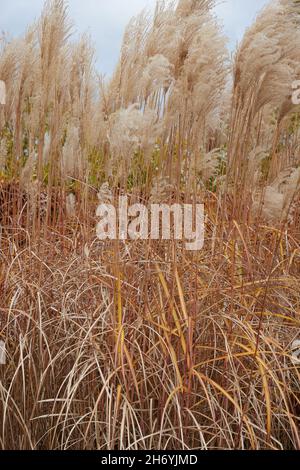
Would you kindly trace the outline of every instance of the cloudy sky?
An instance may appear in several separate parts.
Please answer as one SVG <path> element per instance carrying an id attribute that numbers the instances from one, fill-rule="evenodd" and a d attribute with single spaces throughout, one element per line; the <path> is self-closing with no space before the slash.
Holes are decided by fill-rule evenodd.
<path id="1" fill-rule="evenodd" d="M 70 14 L 77 31 L 89 33 L 96 48 L 98 69 L 103 73 L 110 75 L 117 60 L 123 35 L 124 29 L 130 18 L 138 13 L 145 7 L 153 8 L 157 0 L 69 0 L 69 6 Z M 251 23 L 260 9 L 266 4 L 269 0 L 220 0 L 217 9 L 217 13 L 224 25 L 225 32 L 229 39 L 231 48 L 241 39 L 244 31 Z M 44 0 L 0 0 L 0 31 L 15 35 L 22 34 L 28 24 L 38 17 L 43 6 Z"/>

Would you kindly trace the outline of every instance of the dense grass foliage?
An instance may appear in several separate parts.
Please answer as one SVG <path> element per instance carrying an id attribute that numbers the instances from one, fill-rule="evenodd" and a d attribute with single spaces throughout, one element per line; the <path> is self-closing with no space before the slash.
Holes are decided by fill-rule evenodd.
<path id="1" fill-rule="evenodd" d="M 246 33 L 233 58 L 229 59 L 224 36 L 213 12 L 214 0 L 159 1 L 153 16 L 144 11 L 126 29 L 119 61 L 112 78 L 104 80 L 94 69 L 93 49 L 86 36 L 74 44 L 64 0 L 47 1 L 40 19 L 20 39 L 0 39 L 0 78 L 6 85 L 6 104 L 0 104 L 0 338 L 6 345 L 7 363 L 0 366 L 0 449 L 300 449 L 300 363 L 299 359 L 300 291 L 300 109 L 292 100 L 293 82 L 300 79 L 300 50 L 299 1 L 279 0 L 264 9 Z M 204 202 L 206 214 L 205 245 L 202 251 L 188 252 L 181 241 L 101 241 L 96 238 L 96 210 L 98 202 L 117 202 L 119 194 L 127 194 L 131 202 Z"/>

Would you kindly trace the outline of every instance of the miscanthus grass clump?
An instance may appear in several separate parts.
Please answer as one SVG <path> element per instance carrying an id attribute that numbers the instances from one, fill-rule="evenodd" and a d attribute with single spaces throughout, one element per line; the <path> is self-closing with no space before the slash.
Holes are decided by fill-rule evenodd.
<path id="1" fill-rule="evenodd" d="M 300 309 L 300 108 L 292 101 L 293 83 L 300 79 L 300 12 L 298 1 L 280 0 L 271 3 L 255 18 L 230 61 L 223 32 L 214 15 L 214 0 L 159 1 L 153 14 L 145 11 L 131 21 L 126 30 L 114 76 L 106 80 L 95 71 L 93 46 L 86 35 L 75 43 L 65 0 L 46 1 L 41 17 L 19 39 L 0 38 L 0 339 L 5 345 L 5 358 L 0 361 L 0 449 L 171 449 L 300 449 L 299 313 Z M 113 204 L 122 195 L 128 195 L 128 203 L 205 203 L 205 241 L 203 251 L 188 252 L 179 240 L 102 241 L 96 237 L 98 204 Z"/>

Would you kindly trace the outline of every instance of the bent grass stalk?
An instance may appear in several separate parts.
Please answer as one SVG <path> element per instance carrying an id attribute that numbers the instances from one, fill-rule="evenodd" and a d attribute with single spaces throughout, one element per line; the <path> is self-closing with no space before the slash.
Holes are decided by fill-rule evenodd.
<path id="1" fill-rule="evenodd" d="M 223 33 L 212 12 L 214 1 L 159 3 L 153 16 L 143 13 L 131 22 L 124 37 L 119 63 L 110 81 L 97 76 L 93 62 L 93 48 L 86 36 L 73 45 L 65 1 L 47 1 L 41 17 L 23 37 L 9 41 L 0 37 L 0 83 L 5 82 L 5 103 L 0 102 L 0 341 L 5 342 L 6 360 L 0 367 L 0 449 L 173 450 L 206 449 L 300 449 L 300 374 L 297 360 L 300 322 L 299 107 L 290 100 L 292 83 L 300 77 L 295 64 L 300 63 L 297 1 L 281 0 L 262 11 L 243 38 L 235 56 L 232 78 Z M 201 251 L 188 252 L 179 240 L 130 240 L 100 241 L 96 235 L 98 201 L 110 203 L 127 194 L 131 203 L 205 203 L 205 244 Z"/>

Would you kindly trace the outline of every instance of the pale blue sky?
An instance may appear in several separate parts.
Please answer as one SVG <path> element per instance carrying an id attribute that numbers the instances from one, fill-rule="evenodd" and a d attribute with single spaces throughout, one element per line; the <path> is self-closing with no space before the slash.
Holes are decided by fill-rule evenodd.
<path id="1" fill-rule="evenodd" d="M 130 18 L 146 7 L 154 8 L 156 0 L 69 0 L 70 15 L 78 32 L 89 32 L 96 49 L 97 59 L 97 65 L 100 72 L 110 75 L 113 69 L 118 57 L 124 29 Z M 224 25 L 224 31 L 229 38 L 232 49 L 241 38 L 245 30 L 251 23 L 261 8 L 266 4 L 269 0 L 219 0 L 219 4 L 216 9 L 217 13 Z M 0 0 L 0 31 L 4 31 L 12 35 L 19 35 L 25 30 L 27 25 L 39 16 L 45 0 Z"/>

